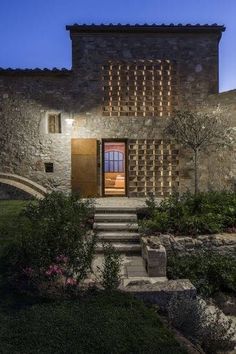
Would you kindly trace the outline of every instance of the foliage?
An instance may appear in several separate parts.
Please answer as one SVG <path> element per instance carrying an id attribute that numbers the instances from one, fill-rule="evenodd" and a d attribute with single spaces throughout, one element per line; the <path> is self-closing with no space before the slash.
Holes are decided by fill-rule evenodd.
<path id="1" fill-rule="evenodd" d="M 121 257 L 120 255 L 111 244 L 107 244 L 103 246 L 104 254 L 104 260 L 103 267 L 98 267 L 101 277 L 101 283 L 104 288 L 109 291 L 117 289 L 120 283 L 120 275 L 121 261 Z"/>
<path id="2" fill-rule="evenodd" d="M 201 333 L 201 328 L 202 316 L 203 316 L 201 304 L 199 300 L 188 296 L 173 295 L 168 305 L 167 310 L 168 318 L 170 322 L 175 328 L 179 329 L 183 333 L 189 338 L 196 341 L 196 339 L 200 337 Z"/>
<path id="3" fill-rule="evenodd" d="M 169 119 L 166 126 L 165 133 L 171 136 L 184 147 L 190 149 L 193 153 L 194 161 L 195 183 L 195 195 L 199 189 L 198 175 L 199 161 L 199 153 L 210 148 L 208 147 L 220 148 L 232 145 L 235 140 L 235 136 L 233 128 L 231 128 L 224 115 L 222 110 L 218 107 L 211 111 L 207 106 L 198 107 L 198 110 L 190 110 L 176 111 Z"/>
<path id="4" fill-rule="evenodd" d="M 146 234 L 162 232 L 171 233 L 177 235 L 186 235 L 211 234 L 229 230 L 230 232 L 236 225 L 236 193 L 227 191 L 216 192 L 215 190 L 210 192 L 196 194 L 198 195 L 193 195 L 188 192 L 180 196 L 174 194 L 157 205 L 152 198 L 147 201 L 148 211 L 148 217 L 141 222 L 141 231 Z"/>
<path id="5" fill-rule="evenodd" d="M 227 319 L 219 309 L 215 308 L 210 309 L 205 302 L 199 298 L 193 299 L 189 297 L 177 296 L 173 296 L 168 306 L 168 317 L 173 326 L 180 330 L 189 338 L 201 346 L 207 354 L 214 354 L 221 350 L 225 351 L 233 349 L 235 344 L 233 340 L 234 334 L 234 330 L 232 325 L 232 321 Z"/>
<path id="6" fill-rule="evenodd" d="M 23 200 L 0 200 L 0 246 L 1 246 L 7 243 L 13 239 L 17 230 L 19 226 L 18 226 L 20 221 L 23 222 L 23 218 L 21 217 L 19 221 L 19 216 L 21 212 L 29 203 L 29 201 Z"/>
<path id="7" fill-rule="evenodd" d="M 62 354 L 67 353 L 148 353 L 173 354 L 186 354 L 185 350 L 181 348 L 171 333 L 161 322 L 154 310 L 146 307 L 143 303 L 126 294 L 115 292 L 96 292 L 72 301 L 62 301 L 55 303 L 37 305 L 9 314 L 9 312 L 0 312 L 1 325 L 0 332 L 1 352 L 5 354 L 17 354 L 52 353 Z"/>
<path id="8" fill-rule="evenodd" d="M 70 287 L 80 282 L 86 275 L 90 267 L 94 253 L 95 241 L 95 237 L 88 232 L 91 227 L 89 221 L 93 212 L 91 202 L 79 200 L 74 195 L 65 195 L 59 192 L 53 192 L 37 202 L 30 203 L 22 213 L 23 222 L 19 221 L 17 234 L 14 241 L 7 245 L 3 251 L 0 260 L 0 269 L 4 280 L 14 287 L 23 290 L 38 290 L 50 283 L 64 283 L 62 285 Z"/>
<path id="9" fill-rule="evenodd" d="M 172 279 L 187 278 L 192 282 L 197 289 L 198 293 L 204 296 L 210 296 L 221 291 L 231 293 L 236 293 L 236 264 L 234 256 L 222 255 L 207 251 L 209 252 L 199 252 L 191 255 L 175 256 L 168 256 L 167 272 L 168 278 Z"/>

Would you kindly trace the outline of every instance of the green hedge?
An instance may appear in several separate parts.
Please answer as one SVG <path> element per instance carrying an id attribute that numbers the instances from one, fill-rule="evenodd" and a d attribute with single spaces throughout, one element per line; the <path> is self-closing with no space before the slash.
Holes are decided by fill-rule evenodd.
<path id="1" fill-rule="evenodd" d="M 68 353 L 86 353 L 90 354 L 97 353 L 137 353 L 182 354 L 187 353 L 176 341 L 172 334 L 166 329 L 153 309 L 148 308 L 141 302 L 128 295 L 117 292 L 113 293 L 99 292 L 77 300 L 50 304 L 35 305 L 28 309 L 22 310 L 12 314 L 0 313 L 1 326 L 0 331 L 1 353 L 8 354 L 16 354 L 53 353 L 57 354 Z"/>
<path id="2" fill-rule="evenodd" d="M 174 195 L 164 200 L 157 206 L 153 198 L 147 200 L 148 212 L 148 217 L 140 222 L 141 231 L 146 234 L 165 233 L 171 233 L 175 235 L 187 235 L 210 234 L 226 231 L 227 232 L 236 232 L 236 193 L 224 191 L 222 192 L 210 192 L 193 195 L 188 192 L 179 197 L 178 195 Z"/>
<path id="3" fill-rule="evenodd" d="M 204 296 L 210 296 L 218 292 L 236 293 L 236 258 L 226 255 L 222 255 L 211 252 L 199 252 L 196 254 L 181 256 L 168 256 L 167 275 L 169 279 L 187 278 L 196 286 L 198 293 Z"/>

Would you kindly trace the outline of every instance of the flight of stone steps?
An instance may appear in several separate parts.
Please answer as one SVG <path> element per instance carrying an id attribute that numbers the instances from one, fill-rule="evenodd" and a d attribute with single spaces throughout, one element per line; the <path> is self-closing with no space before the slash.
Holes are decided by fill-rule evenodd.
<path id="1" fill-rule="evenodd" d="M 102 252 L 102 242 L 111 243 L 117 251 L 127 254 L 135 254 L 140 255 L 141 253 L 140 236 L 139 238 L 138 228 L 136 208 L 106 207 L 96 207 L 93 228 L 97 232 L 98 240 L 97 252 Z"/>

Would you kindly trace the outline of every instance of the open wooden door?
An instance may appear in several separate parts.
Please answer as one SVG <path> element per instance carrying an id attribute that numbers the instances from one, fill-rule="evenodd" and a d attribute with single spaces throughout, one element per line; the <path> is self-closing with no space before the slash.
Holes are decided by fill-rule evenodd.
<path id="1" fill-rule="evenodd" d="M 77 193 L 82 197 L 97 197 L 97 139 L 72 139 L 71 142 L 72 166 L 72 192 Z"/>

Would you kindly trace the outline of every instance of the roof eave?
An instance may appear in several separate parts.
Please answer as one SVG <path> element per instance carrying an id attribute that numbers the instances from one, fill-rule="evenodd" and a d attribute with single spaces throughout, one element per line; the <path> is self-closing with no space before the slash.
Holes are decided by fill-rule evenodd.
<path id="1" fill-rule="evenodd" d="M 81 25 L 75 24 L 73 25 L 67 25 L 65 30 L 69 30 L 71 34 L 82 33 L 115 33 L 113 32 L 120 33 L 216 33 L 220 34 L 226 30 L 225 26 L 221 25 L 171 25 L 110 25 Z"/>

